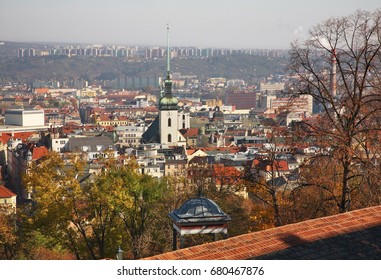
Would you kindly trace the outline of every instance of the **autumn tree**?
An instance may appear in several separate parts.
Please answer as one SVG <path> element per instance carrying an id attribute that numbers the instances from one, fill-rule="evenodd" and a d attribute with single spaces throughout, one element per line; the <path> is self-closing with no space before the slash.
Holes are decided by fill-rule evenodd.
<path id="1" fill-rule="evenodd" d="M 316 26 L 310 31 L 309 38 L 302 43 L 298 42 L 292 44 L 290 68 L 297 78 L 293 85 L 293 95 L 311 95 L 321 108 L 321 115 L 316 123 L 305 122 L 309 127 L 310 135 L 316 140 L 316 144 L 323 148 L 325 153 L 319 155 L 327 158 L 331 166 L 337 166 L 335 175 L 339 196 L 335 190 L 335 198 L 339 212 L 345 212 L 354 208 L 354 192 L 360 193 L 364 191 L 363 185 L 370 170 L 378 174 L 380 170 L 378 162 L 371 154 L 369 147 L 370 140 L 379 142 L 379 137 L 373 137 L 380 129 L 379 123 L 381 107 L 380 81 L 381 53 L 381 9 L 373 12 L 359 11 L 352 15 L 340 18 L 332 18 Z M 308 186 L 310 182 L 306 181 L 304 185 Z"/>
<path id="2" fill-rule="evenodd" d="M 251 220 L 254 207 L 253 202 L 245 198 L 246 186 L 242 180 L 243 176 L 242 172 L 231 166 L 225 166 L 222 164 L 210 164 L 206 157 L 193 162 L 188 169 L 188 190 L 186 199 L 193 198 L 199 196 L 204 196 L 214 201 L 220 206 L 223 211 L 231 217 L 231 221 L 229 223 L 229 235 L 233 236 L 246 233 L 252 231 Z M 201 236 L 198 241 L 194 241 L 194 244 L 199 244 L 203 242 L 211 241 L 210 237 L 205 236 Z M 189 238 L 196 240 L 195 236 Z"/>
<path id="3" fill-rule="evenodd" d="M 101 259 L 115 256 L 116 251 L 119 246 L 124 250 L 126 257 L 135 259 L 150 255 L 151 248 L 157 246 L 153 236 L 156 218 L 168 215 L 162 212 L 161 202 L 168 192 L 168 188 L 164 182 L 137 172 L 136 162 L 132 159 L 122 163 L 108 154 L 98 159 L 98 164 L 102 166 L 101 171 L 97 174 L 88 174 L 84 172 L 85 163 L 75 158 L 65 160 L 58 154 L 53 153 L 34 165 L 30 172 L 25 176 L 24 181 L 31 191 L 34 204 L 31 214 L 31 227 L 39 236 L 44 238 L 46 245 L 62 247 L 76 256 L 77 259 Z"/>
<path id="4" fill-rule="evenodd" d="M 105 249 L 106 245 L 104 232 L 107 225 L 110 225 L 112 217 L 108 216 L 107 207 L 103 197 L 99 197 L 98 201 L 94 202 L 93 196 L 98 194 L 91 188 L 81 188 L 80 179 L 84 174 L 84 163 L 74 158 L 65 161 L 58 153 L 51 153 L 33 166 L 24 178 L 25 185 L 28 187 L 35 205 L 31 213 L 32 221 L 32 228 L 47 238 L 52 239 L 52 243 L 66 248 L 75 255 L 77 259 L 97 259 L 105 257 Z M 97 207 L 103 206 L 101 213 Z"/>
<path id="5" fill-rule="evenodd" d="M 292 142 L 285 127 L 272 127 L 267 130 L 267 143 L 263 147 L 263 154 L 250 162 L 250 165 L 245 166 L 244 179 L 250 197 L 256 204 L 256 214 L 252 217 L 252 221 L 256 230 L 263 229 L 275 226 L 282 226 L 291 220 L 284 213 L 289 203 L 287 197 L 287 193 L 289 186 L 289 181 L 288 177 L 293 173 L 289 170 L 287 160 L 281 157 L 283 155 L 281 151 L 286 147 L 291 147 Z"/>
<path id="6" fill-rule="evenodd" d="M 303 164 L 300 168 L 300 183 L 290 191 L 288 197 L 291 207 L 289 208 L 292 221 L 296 222 L 331 215 L 336 212 L 341 199 L 340 184 L 341 186 L 341 166 L 338 162 L 332 161 L 328 156 L 324 156 L 320 157 L 314 157 L 309 160 L 307 164 Z"/>
<path id="7" fill-rule="evenodd" d="M 166 186 L 163 181 L 154 178 L 150 176 L 137 173 L 135 170 L 122 168 L 112 170 L 107 174 L 108 178 L 107 181 L 111 177 L 121 181 L 124 187 L 123 191 L 119 193 L 117 200 L 115 203 L 115 210 L 122 222 L 123 229 L 127 236 L 126 240 L 130 248 L 132 258 L 137 259 L 150 254 L 151 245 L 156 242 L 152 238 L 152 227 L 157 219 L 161 216 L 166 216 L 167 213 L 161 212 L 160 203 L 165 196 L 167 191 Z"/>
<path id="8" fill-rule="evenodd" d="M 15 255 L 15 246 L 17 239 L 16 230 L 15 215 L 13 214 L 6 214 L 2 212 L 0 212 L 0 259 L 13 259 Z"/>

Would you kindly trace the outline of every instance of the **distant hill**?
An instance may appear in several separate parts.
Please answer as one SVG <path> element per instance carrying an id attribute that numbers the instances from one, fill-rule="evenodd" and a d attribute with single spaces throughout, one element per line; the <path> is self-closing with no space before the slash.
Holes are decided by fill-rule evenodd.
<path id="1" fill-rule="evenodd" d="M 56 56 L 36 57 L 19 59 L 16 54 L 18 48 L 31 48 L 35 46 L 31 43 L 15 43 L 5 42 L 5 44 L 0 46 L 0 82 L 7 81 L 14 81 L 26 83 L 36 80 L 56 80 L 61 81 L 81 78 L 89 80 L 91 82 L 95 80 L 108 80 L 113 79 L 118 76 L 143 76 L 148 75 L 165 76 L 166 64 L 165 59 L 150 60 L 138 59 L 128 61 L 124 58 L 106 57 L 76 57 Z M 183 75 L 194 75 L 201 79 L 209 77 L 224 77 L 229 79 L 234 78 L 244 79 L 247 82 L 255 82 L 258 78 L 267 77 L 271 74 L 284 74 L 287 63 L 287 59 L 263 57 L 245 54 L 235 54 L 230 56 L 224 55 L 206 58 L 173 59 L 171 62 L 171 68 L 172 72 L 179 72 Z"/>

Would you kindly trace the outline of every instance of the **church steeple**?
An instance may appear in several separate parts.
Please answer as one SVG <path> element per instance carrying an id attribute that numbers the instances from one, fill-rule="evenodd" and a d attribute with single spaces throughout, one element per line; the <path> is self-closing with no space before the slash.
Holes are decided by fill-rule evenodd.
<path id="1" fill-rule="evenodd" d="M 172 95 L 172 82 L 170 74 L 170 59 L 169 34 L 169 28 L 168 24 L 166 28 L 167 32 L 167 48 L 166 77 L 164 83 L 164 91 L 162 91 L 158 105 L 159 109 L 159 113 L 154 122 L 150 125 L 148 129 L 143 135 L 143 142 L 146 143 L 154 142 L 163 145 L 171 146 L 186 145 L 186 141 L 182 134 L 178 130 L 184 128 L 189 128 L 189 112 L 186 116 L 185 112 L 180 113 L 177 98 Z"/>
<path id="2" fill-rule="evenodd" d="M 178 110 L 178 101 L 172 94 L 172 83 L 173 85 L 170 75 L 170 57 L 169 34 L 169 26 L 167 23 L 167 75 L 164 84 L 164 96 L 161 97 L 159 104 L 159 110 Z"/>
<path id="3" fill-rule="evenodd" d="M 167 24 L 167 79 L 170 80 L 170 55 L 169 38 L 169 24 Z"/>

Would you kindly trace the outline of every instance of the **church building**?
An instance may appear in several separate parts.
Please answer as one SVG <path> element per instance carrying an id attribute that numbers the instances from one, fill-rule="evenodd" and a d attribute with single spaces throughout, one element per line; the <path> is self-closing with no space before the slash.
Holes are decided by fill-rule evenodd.
<path id="1" fill-rule="evenodd" d="M 186 139 L 179 130 L 182 129 L 188 129 L 190 126 L 190 117 L 189 112 L 185 112 L 184 110 L 179 110 L 178 101 L 176 97 L 172 93 L 172 81 L 170 75 L 170 60 L 169 37 L 169 27 L 167 27 L 167 75 L 164 84 L 164 90 L 161 95 L 158 106 L 159 108 L 159 114 L 158 116 L 142 136 L 142 143 L 158 143 L 165 146 L 186 146 Z"/>

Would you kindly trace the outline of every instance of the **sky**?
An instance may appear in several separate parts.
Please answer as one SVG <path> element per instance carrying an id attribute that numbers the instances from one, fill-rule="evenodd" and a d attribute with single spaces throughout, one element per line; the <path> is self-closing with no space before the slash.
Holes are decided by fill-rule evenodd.
<path id="1" fill-rule="evenodd" d="M 0 41 L 33 42 L 54 42 L 75 43 L 162 46 L 166 46 L 166 24 L 170 25 L 170 46 L 186 46 L 220 48 L 254 48 L 287 49 L 293 41 L 307 38 L 309 29 L 314 26 L 332 17 L 339 17 L 349 15 L 360 9 L 372 11 L 381 7 L 380 0 L 219 0 L 61 0 L 0 0 Z"/>

